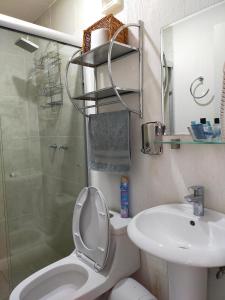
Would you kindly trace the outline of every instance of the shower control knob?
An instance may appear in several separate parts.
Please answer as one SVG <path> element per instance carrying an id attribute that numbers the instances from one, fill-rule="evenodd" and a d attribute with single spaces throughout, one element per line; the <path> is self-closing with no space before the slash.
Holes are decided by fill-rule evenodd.
<path id="1" fill-rule="evenodd" d="M 9 174 L 9 177 L 14 178 L 12 177 L 16 177 L 16 174 L 13 172 Z"/>
<path id="2" fill-rule="evenodd" d="M 59 148 L 59 150 L 68 150 L 68 146 L 64 145 L 60 145 Z"/>

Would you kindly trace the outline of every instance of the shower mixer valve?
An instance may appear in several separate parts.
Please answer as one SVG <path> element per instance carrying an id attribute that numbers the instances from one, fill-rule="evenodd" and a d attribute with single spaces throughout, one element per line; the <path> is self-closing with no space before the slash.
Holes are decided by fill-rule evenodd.
<path id="1" fill-rule="evenodd" d="M 68 146 L 64 145 L 60 145 L 59 148 L 59 150 L 68 150 Z"/>
<path id="2" fill-rule="evenodd" d="M 59 145 L 59 146 L 56 144 L 53 144 L 49 145 L 49 148 L 56 150 L 58 149 L 59 150 L 68 150 L 68 146 L 66 145 Z"/>
<path id="3" fill-rule="evenodd" d="M 51 144 L 50 146 L 49 144 L 49 148 L 55 149 L 55 150 L 59 147 L 55 144 Z"/>

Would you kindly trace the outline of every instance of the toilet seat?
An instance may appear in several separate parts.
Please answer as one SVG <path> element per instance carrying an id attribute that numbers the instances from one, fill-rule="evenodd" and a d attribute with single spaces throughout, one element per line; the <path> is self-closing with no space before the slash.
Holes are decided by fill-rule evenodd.
<path id="1" fill-rule="evenodd" d="M 110 237 L 109 214 L 105 201 L 103 194 L 99 190 L 94 187 L 84 187 L 78 197 L 75 205 L 73 217 L 73 237 L 75 245 L 76 251 L 77 256 L 90 266 L 97 271 L 99 271 L 103 269 L 107 261 L 108 254 L 110 241 Z"/>

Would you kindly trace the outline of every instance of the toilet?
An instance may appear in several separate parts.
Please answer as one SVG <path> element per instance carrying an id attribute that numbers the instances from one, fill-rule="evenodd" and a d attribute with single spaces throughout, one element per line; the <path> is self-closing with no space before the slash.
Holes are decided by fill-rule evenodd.
<path id="1" fill-rule="evenodd" d="M 157 300 L 150 292 L 139 283 L 135 280 L 132 278 L 125 278 L 121 280 L 113 287 L 113 288 L 108 297 L 107 300 Z"/>
<path id="2" fill-rule="evenodd" d="M 85 187 L 80 193 L 77 199 L 74 210 L 72 229 L 75 246 L 74 252 L 68 256 L 38 271 L 27 278 L 18 285 L 12 292 L 10 296 L 10 300 L 73 300 L 77 299 L 82 300 L 91 300 L 97 298 L 114 287 L 123 278 L 128 277 L 140 268 L 140 263 L 139 252 L 137 248 L 129 239 L 127 235 L 127 226 L 130 220 L 121 218 L 119 214 L 115 212 L 109 212 L 103 195 L 100 190 L 94 187 Z"/>

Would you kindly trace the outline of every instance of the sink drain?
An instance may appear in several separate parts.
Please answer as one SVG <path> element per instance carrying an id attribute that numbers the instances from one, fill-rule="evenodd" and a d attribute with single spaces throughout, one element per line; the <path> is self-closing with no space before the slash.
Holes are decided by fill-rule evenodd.
<path id="1" fill-rule="evenodd" d="M 191 220 L 190 223 L 191 226 L 195 226 L 195 221 Z"/>

